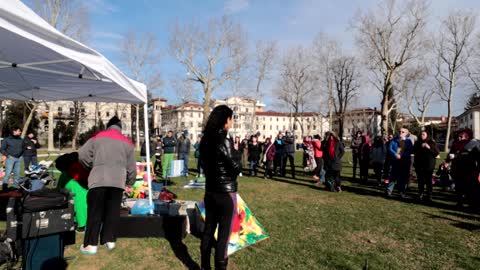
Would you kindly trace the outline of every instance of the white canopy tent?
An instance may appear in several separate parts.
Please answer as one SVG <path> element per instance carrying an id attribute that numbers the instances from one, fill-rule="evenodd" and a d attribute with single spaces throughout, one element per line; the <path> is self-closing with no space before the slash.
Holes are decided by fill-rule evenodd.
<path id="1" fill-rule="evenodd" d="M 101 54 L 79 42 L 74 40 L 59 32 L 19 0 L 0 0 L 0 99 L 32 101 L 54 101 L 61 100 L 103 102 L 114 102 L 138 104 L 144 103 L 145 135 L 148 136 L 147 90 L 145 85 L 130 79 Z M 147 160 L 147 173 L 151 195 L 151 185 L 150 160 Z M 146 147 L 147 157 L 151 156 L 148 142 Z M 148 196 L 152 205 L 152 196 Z"/>

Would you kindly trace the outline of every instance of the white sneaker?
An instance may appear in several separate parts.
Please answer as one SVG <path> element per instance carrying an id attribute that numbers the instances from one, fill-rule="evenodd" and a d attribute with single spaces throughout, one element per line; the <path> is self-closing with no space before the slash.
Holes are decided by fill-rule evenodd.
<path id="1" fill-rule="evenodd" d="M 243 176 L 242 173 L 239 173 L 239 176 L 242 177 Z"/>
<path id="2" fill-rule="evenodd" d="M 105 247 L 110 251 L 114 249 L 116 245 L 115 242 L 107 242 L 106 244 L 105 242 Z"/>
<path id="3" fill-rule="evenodd" d="M 97 246 L 95 246 L 89 245 L 85 247 L 84 248 L 83 243 L 80 248 L 80 250 L 82 254 L 91 255 L 95 255 L 97 252 Z"/>

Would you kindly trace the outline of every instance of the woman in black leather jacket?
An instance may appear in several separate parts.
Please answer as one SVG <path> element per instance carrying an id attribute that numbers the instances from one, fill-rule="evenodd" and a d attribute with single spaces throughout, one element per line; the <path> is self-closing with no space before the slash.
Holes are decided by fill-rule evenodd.
<path id="1" fill-rule="evenodd" d="M 201 243 L 201 265 L 202 269 L 211 269 L 210 260 L 211 250 L 215 243 L 214 234 L 218 224 L 218 238 L 216 242 L 215 255 L 215 269 L 226 269 L 228 261 L 227 251 L 229 238 L 236 208 L 237 177 L 241 169 L 239 162 L 232 157 L 233 147 L 233 141 L 227 137 L 227 132 L 231 126 L 233 111 L 228 107 L 224 105 L 219 105 L 211 112 L 203 133 L 204 134 L 200 146 L 200 161 L 206 177 L 206 190 L 204 199 L 206 212 L 205 230 Z"/>

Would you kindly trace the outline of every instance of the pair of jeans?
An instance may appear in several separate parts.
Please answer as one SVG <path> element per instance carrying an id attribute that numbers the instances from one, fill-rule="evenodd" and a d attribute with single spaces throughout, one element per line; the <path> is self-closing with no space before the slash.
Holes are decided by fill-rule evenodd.
<path id="1" fill-rule="evenodd" d="M 154 167 L 153 169 L 156 175 L 159 176 L 162 171 L 162 165 L 161 156 L 155 156 L 155 160 Z"/>
<path id="2" fill-rule="evenodd" d="M 10 176 L 13 171 L 14 174 L 14 181 L 13 185 L 14 187 L 18 187 L 17 183 L 20 179 L 21 158 L 11 157 L 13 156 L 8 156 L 5 162 L 5 175 L 3 179 L 3 186 L 5 189 L 8 185 Z"/>
<path id="3" fill-rule="evenodd" d="M 291 171 L 292 178 L 295 178 L 295 170 L 294 157 L 294 153 L 287 153 L 284 158 L 283 161 L 283 167 L 282 176 L 284 176 L 286 175 L 286 171 L 287 161 L 290 163 Z"/>
<path id="4" fill-rule="evenodd" d="M 250 163 L 250 175 L 252 175 L 256 176 L 257 174 L 257 170 L 259 161 L 257 160 L 251 160 Z"/>
<path id="5" fill-rule="evenodd" d="M 381 183 L 382 181 L 382 170 L 384 166 L 384 164 L 379 162 L 374 162 L 373 165 L 374 172 L 375 174 L 375 178 L 378 183 Z"/>
<path id="6" fill-rule="evenodd" d="M 24 169 L 27 170 L 29 169 L 30 164 L 37 166 L 38 164 L 37 160 L 37 156 L 36 155 L 32 156 L 25 155 L 24 157 L 23 155 L 24 163 Z"/>
<path id="7" fill-rule="evenodd" d="M 270 177 L 269 178 L 273 177 L 272 168 L 273 160 L 267 160 L 265 164 L 265 167 L 264 178 Z"/>
<path id="8" fill-rule="evenodd" d="M 189 157 L 189 153 L 179 153 L 178 156 L 179 160 L 183 160 L 184 165 L 182 173 L 182 176 L 188 176 L 188 167 Z"/>
<path id="9" fill-rule="evenodd" d="M 334 191 L 338 190 L 341 186 L 340 171 L 337 170 L 327 169 L 325 175 L 325 182 L 329 190 L 334 192 Z"/>
<path id="10" fill-rule="evenodd" d="M 323 158 L 321 157 L 315 157 L 316 166 L 314 172 L 312 173 L 316 176 L 320 177 L 321 173 L 323 169 Z"/>
<path id="11" fill-rule="evenodd" d="M 407 189 L 408 182 L 410 174 L 411 162 L 410 160 L 400 159 L 401 160 L 395 159 L 397 160 L 392 160 L 391 167 L 391 171 L 387 188 L 387 193 L 392 193 L 396 184 L 398 184 L 398 189 L 400 193 L 405 193 Z"/>
<path id="12" fill-rule="evenodd" d="M 89 190 L 87 196 L 87 223 L 84 240 L 84 246 L 92 245 L 97 247 L 99 234 L 100 234 L 100 243 L 104 244 L 108 242 L 116 242 L 116 237 L 115 232 L 118 226 L 120 218 L 120 209 L 123 192 L 122 189 L 111 187 L 97 187 Z"/>
<path id="13" fill-rule="evenodd" d="M 226 267 L 226 262 L 228 258 L 228 243 L 232 228 L 233 222 L 237 208 L 236 193 L 206 192 L 204 197 L 206 217 L 205 222 L 205 227 L 201 243 L 201 265 L 202 269 L 210 269 L 210 262 L 211 250 L 215 245 L 215 265 L 217 269 L 220 264 Z M 215 241 L 214 235 L 218 225 L 217 241 Z"/>
<path id="14" fill-rule="evenodd" d="M 417 167 L 415 171 L 416 171 L 419 193 L 423 194 L 425 190 L 425 184 L 427 187 L 427 194 L 430 195 L 432 194 L 432 181 L 433 169 L 424 168 L 420 167 Z"/>
<path id="15" fill-rule="evenodd" d="M 199 175 L 203 175 L 203 170 L 200 163 L 200 159 L 198 158 L 196 158 L 197 170 L 197 171 Z"/>
<path id="16" fill-rule="evenodd" d="M 352 153 L 353 169 L 353 179 L 356 179 L 356 175 L 357 163 L 359 166 L 360 162 L 360 154 L 358 153 Z"/>
<path id="17" fill-rule="evenodd" d="M 163 176 L 164 178 L 168 177 L 168 175 L 171 165 L 171 163 L 174 159 L 174 154 L 172 153 L 164 153 L 163 158 L 162 164 L 163 166 Z"/>
<path id="18" fill-rule="evenodd" d="M 273 173 L 275 174 L 280 173 L 278 174 L 282 174 L 284 170 L 284 155 L 282 154 L 275 154 L 273 165 Z M 279 173 L 278 171 L 279 169 Z"/>

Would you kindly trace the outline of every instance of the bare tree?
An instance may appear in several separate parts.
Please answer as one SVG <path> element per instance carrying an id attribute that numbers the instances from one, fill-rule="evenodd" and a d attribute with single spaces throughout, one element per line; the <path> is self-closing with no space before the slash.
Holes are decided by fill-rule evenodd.
<path id="1" fill-rule="evenodd" d="M 211 96 L 214 91 L 222 86 L 225 82 L 233 79 L 233 77 L 238 70 L 244 68 L 247 60 L 246 51 L 246 35 L 241 26 L 232 22 L 228 17 L 225 16 L 220 19 L 216 19 L 210 20 L 206 29 L 201 29 L 197 23 L 193 22 L 189 24 L 185 25 L 176 24 L 171 33 L 170 44 L 170 52 L 173 57 L 186 68 L 190 75 L 190 80 L 197 82 L 202 86 L 203 95 L 203 123 L 205 124 L 209 116 Z"/>
<path id="2" fill-rule="evenodd" d="M 331 62 L 331 74 L 334 86 L 333 87 L 332 100 L 335 113 L 339 122 L 338 131 L 339 138 L 343 138 L 343 128 L 345 116 L 345 113 L 351 103 L 352 99 L 358 95 L 359 83 L 359 75 L 355 58 L 346 56 L 341 56 Z"/>
<path id="3" fill-rule="evenodd" d="M 452 106 L 453 96 L 457 82 L 461 77 L 462 73 L 462 69 L 467 63 L 471 54 L 471 37 L 475 27 L 476 17 L 473 13 L 454 11 L 446 19 L 442 21 L 442 30 L 435 43 L 435 48 L 437 59 L 435 77 L 437 82 L 438 92 L 441 99 L 447 103 L 447 131 L 444 151 L 448 151 L 448 145 L 451 131 L 452 111 Z"/>
<path id="4" fill-rule="evenodd" d="M 318 108 L 329 116 L 329 123 L 333 124 L 334 99 L 333 101 L 334 78 L 332 75 L 332 64 L 333 60 L 338 58 L 340 54 L 340 50 L 338 42 L 330 38 L 324 33 L 319 33 L 315 39 L 313 45 L 317 72 L 320 76 L 318 95 L 324 99 L 319 99 L 319 104 Z M 326 102 L 327 106 L 323 106 Z"/>
<path id="5" fill-rule="evenodd" d="M 254 100 L 259 101 L 263 96 L 263 92 L 262 83 L 265 81 L 270 79 L 270 74 L 271 74 L 275 64 L 275 60 L 277 56 L 278 52 L 277 46 L 276 42 L 270 41 L 271 42 L 259 41 L 256 43 L 255 66 L 255 73 L 256 83 Z M 254 104 L 253 113 L 253 127 L 257 126 L 256 125 L 256 107 Z"/>
<path id="6" fill-rule="evenodd" d="M 85 42 L 88 38 L 90 22 L 88 9 L 83 3 L 82 1 L 74 0 L 34 0 L 35 9 L 39 15 L 43 18 L 51 25 L 61 32 L 75 39 Z M 48 151 L 54 150 L 53 125 L 54 120 L 53 113 L 54 101 L 46 103 L 48 111 L 49 111 L 48 116 L 49 127 L 48 132 Z M 74 138 L 78 136 L 78 123 L 76 123 L 76 127 L 74 131 Z M 75 101 L 74 103 L 74 107 L 82 106 L 81 102 Z M 74 141 L 71 146 L 77 146 Z M 24 124 L 28 127 L 29 122 Z"/>
<path id="7" fill-rule="evenodd" d="M 414 59 L 423 53 L 426 43 L 422 35 L 425 28 L 427 16 L 427 5 L 425 1 L 417 0 L 400 1 L 390 0 L 383 0 L 374 14 L 372 11 L 364 14 L 360 14 L 352 26 L 357 30 L 357 42 L 363 53 L 368 66 L 379 80 L 375 80 L 375 85 L 381 94 L 382 136 L 388 132 L 388 126 L 389 114 L 394 108 L 391 103 L 391 98 L 394 94 L 394 83 L 401 67 L 409 64 Z"/>
<path id="8" fill-rule="evenodd" d="M 127 67 L 131 75 L 134 79 L 143 83 L 147 86 L 147 90 L 150 95 L 154 91 L 158 91 L 162 84 L 161 75 L 158 66 L 161 56 L 157 42 L 156 36 L 152 33 L 137 34 L 130 30 L 125 36 L 121 46 L 122 56 L 122 61 Z M 132 117 L 136 128 L 136 148 L 140 150 L 140 131 L 141 119 L 143 119 L 143 115 L 140 115 L 140 111 L 144 109 L 137 105 L 132 105 L 132 111 L 135 111 L 135 117 Z M 149 134 L 145 134 L 146 139 Z"/>
<path id="9" fill-rule="evenodd" d="M 409 113 L 422 128 L 425 124 L 425 117 L 435 92 L 433 88 L 426 86 L 431 83 L 427 79 L 430 74 L 428 68 L 423 65 L 405 71 L 401 77 L 400 84 L 398 88 L 401 89 L 402 97 L 401 97 Z"/>
<path id="10" fill-rule="evenodd" d="M 294 131 L 296 125 L 299 125 L 301 130 L 301 135 L 303 138 L 304 130 L 303 121 L 304 117 L 300 117 L 307 107 L 312 104 L 313 98 L 318 81 L 318 77 L 316 73 L 312 59 L 312 54 L 308 49 L 301 47 L 296 47 L 294 48 L 290 48 L 283 57 L 283 60 L 280 68 L 281 72 L 278 88 L 274 93 L 290 110 L 291 117 L 293 117 Z"/>

